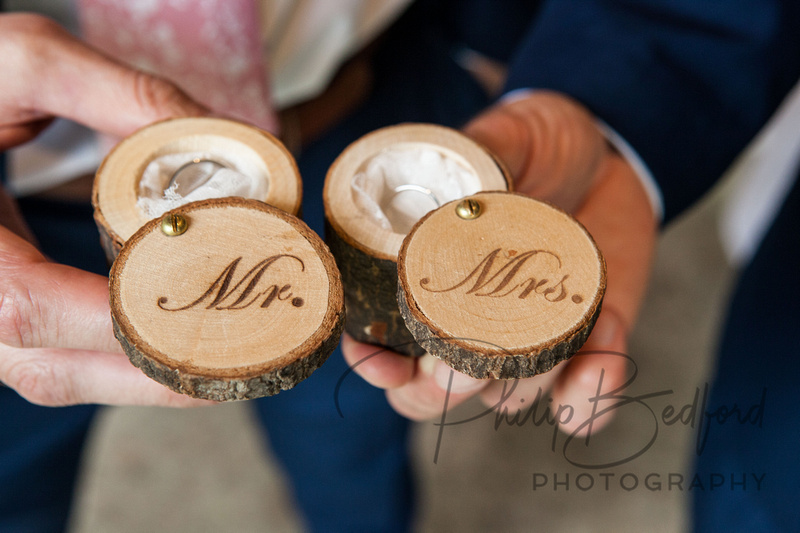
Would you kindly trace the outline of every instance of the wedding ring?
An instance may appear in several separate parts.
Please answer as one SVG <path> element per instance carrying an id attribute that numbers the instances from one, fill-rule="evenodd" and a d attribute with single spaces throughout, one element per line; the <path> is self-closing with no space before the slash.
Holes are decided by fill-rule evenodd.
<path id="1" fill-rule="evenodd" d="M 441 203 L 434 193 L 429 189 L 425 187 L 419 185 L 413 184 L 404 184 L 394 188 L 394 197 L 403 192 L 414 192 L 418 193 L 423 194 L 431 199 L 435 203 L 436 207 L 440 207 Z"/>
<path id="2" fill-rule="evenodd" d="M 226 166 L 214 160 L 201 158 L 195 158 L 181 166 L 173 173 L 168 185 L 167 190 L 173 188 L 176 193 L 185 196 L 208 182 L 215 173 L 222 169 L 227 168 Z"/>

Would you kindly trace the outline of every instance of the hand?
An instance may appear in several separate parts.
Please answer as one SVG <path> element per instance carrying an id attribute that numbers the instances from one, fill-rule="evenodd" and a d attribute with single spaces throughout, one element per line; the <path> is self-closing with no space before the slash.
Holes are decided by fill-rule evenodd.
<path id="1" fill-rule="evenodd" d="M 0 380 L 33 403 L 52 406 L 88 403 L 184 406 L 201 405 L 209 403 L 175 393 L 152 380 L 130 364 L 113 335 L 108 298 L 108 282 L 107 278 L 66 266 L 48 262 L 31 244 L 0 226 Z"/>
<path id="2" fill-rule="evenodd" d="M 657 226 L 650 203 L 638 178 L 625 160 L 610 147 L 598 129 L 591 114 L 576 102 L 556 93 L 534 92 L 524 98 L 501 104 L 484 112 L 466 126 L 465 132 L 489 148 L 507 165 L 515 179 L 516 190 L 553 203 L 571 212 L 593 235 L 607 262 L 608 284 L 601 314 L 593 332 L 582 351 L 586 356 L 576 356 L 545 374 L 518 381 L 511 395 L 505 394 L 510 385 L 506 381 L 476 380 L 454 371 L 429 355 L 415 360 L 387 351 L 366 360 L 354 368 L 368 382 L 387 390 L 387 399 L 398 412 L 412 419 L 425 419 L 440 416 L 446 397 L 450 408 L 477 394 L 489 406 L 514 410 L 528 407 L 540 389 L 551 394 L 554 405 L 570 406 L 575 412 L 560 428 L 568 432 L 574 431 L 590 416 L 593 405 L 588 399 L 598 394 L 598 386 L 602 376 L 602 393 L 614 390 L 628 379 L 625 358 L 598 351 L 626 353 L 628 333 L 633 325 L 647 283 Z M 358 343 L 346 336 L 342 345 L 345 358 L 352 367 L 377 351 L 375 347 Z M 595 421 L 591 430 L 596 430 L 609 421 L 608 415 Z"/>
<path id="3" fill-rule="evenodd" d="M 151 380 L 130 364 L 113 336 L 108 298 L 108 280 L 103 277 L 49 262 L 28 242 L 18 235 L 25 233 L 14 209 L 4 208 L 0 215 L 0 380 L 33 403 L 52 406 L 87 403 L 187 406 L 212 403 L 177 394 Z M 66 117 L 108 134 L 124 136 L 151 122 L 171 117 L 201 115 L 208 112 L 169 83 L 118 64 L 81 43 L 53 22 L 34 14 L 0 15 L 0 55 L 4 62 L 4 74 L 0 82 L 0 150 L 18 145 L 34 137 L 56 116 Z M 0 206 L 9 207 L 9 199 L 0 188 Z"/>
<path id="4" fill-rule="evenodd" d="M 3 59 L 4 74 L 0 86 L 0 151 L 31 140 L 57 116 L 68 118 L 105 133 L 122 137 L 151 122 L 177 116 L 193 116 L 207 114 L 207 109 L 188 98 L 180 89 L 161 79 L 126 67 L 97 52 L 72 36 L 52 20 L 36 15 L 26 14 L 0 14 L 0 55 Z"/>

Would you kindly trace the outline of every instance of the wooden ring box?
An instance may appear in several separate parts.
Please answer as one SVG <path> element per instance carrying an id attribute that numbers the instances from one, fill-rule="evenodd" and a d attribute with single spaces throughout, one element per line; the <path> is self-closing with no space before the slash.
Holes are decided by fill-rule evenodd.
<path id="1" fill-rule="evenodd" d="M 515 379 L 529 377 L 548 371 L 578 351 L 587 339 L 599 314 L 606 284 L 605 261 L 588 231 L 568 214 L 550 205 L 520 194 L 500 192 L 487 192 L 447 204 L 425 216 L 405 238 L 398 259 L 398 302 L 404 320 L 417 342 L 428 352 L 457 370 L 475 378 Z M 472 216 L 464 216 L 465 202 L 470 202 Z"/>
<path id="2" fill-rule="evenodd" d="M 110 261 L 114 260 L 123 244 L 150 219 L 137 206 L 139 184 L 146 167 L 158 157 L 169 154 L 202 151 L 217 155 L 224 160 L 228 154 L 235 154 L 269 177 L 269 187 L 265 196 L 257 199 L 295 215 L 299 212 L 302 196 L 302 184 L 294 159 L 281 143 L 270 134 L 254 127 L 229 120 L 206 117 L 173 119 L 155 123 L 139 130 L 116 145 L 104 160 L 96 173 L 92 199 L 95 219 L 99 229 L 104 249 Z"/>
<path id="3" fill-rule="evenodd" d="M 348 146 L 330 167 L 326 177 L 323 195 L 326 223 L 326 239 L 341 271 L 344 284 L 347 318 L 345 330 L 358 341 L 384 346 L 407 355 L 422 355 L 425 351 L 416 342 L 404 323 L 399 311 L 397 299 L 397 259 L 405 234 L 380 225 L 373 215 L 356 202 L 352 184 L 357 173 L 362 172 L 376 156 L 390 150 L 422 149 L 431 150 L 469 173 L 478 181 L 477 190 L 508 190 L 511 184 L 509 173 L 486 149 L 456 130 L 429 124 L 402 124 L 373 131 Z M 430 202 L 430 198 L 418 194 L 419 202 Z M 410 185 L 420 190 L 425 189 L 418 185 Z"/>
<path id="4" fill-rule="evenodd" d="M 224 119 L 186 118 L 160 122 L 141 129 L 115 147 L 97 171 L 93 197 L 95 216 L 107 255 L 114 260 L 110 276 L 110 301 L 115 333 L 129 359 L 147 375 L 175 391 L 196 397 L 220 401 L 248 399 L 274 394 L 298 384 L 322 364 L 338 344 L 345 319 L 342 282 L 332 255 L 320 238 L 295 216 L 299 209 L 301 197 L 300 177 L 292 156 L 273 136 L 256 128 Z M 145 167 L 159 155 L 199 151 L 242 157 L 265 172 L 270 182 L 266 197 L 255 199 L 228 197 L 193 202 L 174 209 L 151 221 L 136 207 L 138 184 Z M 173 234 L 164 222 L 185 221 L 185 233 Z"/>

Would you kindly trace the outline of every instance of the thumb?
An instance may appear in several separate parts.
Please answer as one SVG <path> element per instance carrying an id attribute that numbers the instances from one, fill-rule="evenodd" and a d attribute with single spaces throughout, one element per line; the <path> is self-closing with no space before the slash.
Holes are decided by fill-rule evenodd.
<path id="1" fill-rule="evenodd" d="M 523 97 L 502 102 L 479 115 L 464 127 L 464 132 L 490 150 L 507 166 L 515 180 L 515 187 L 519 192 L 551 202 L 571 212 L 576 209 L 588 191 L 609 149 L 590 112 L 570 98 L 553 92 L 535 91 Z"/>
<path id="2" fill-rule="evenodd" d="M 113 335 L 108 298 L 108 280 L 104 277 L 63 265 L 49 262 L 29 243 L 0 226 L 0 343 L 19 348 L 58 347 L 113 352 L 122 352 Z"/>

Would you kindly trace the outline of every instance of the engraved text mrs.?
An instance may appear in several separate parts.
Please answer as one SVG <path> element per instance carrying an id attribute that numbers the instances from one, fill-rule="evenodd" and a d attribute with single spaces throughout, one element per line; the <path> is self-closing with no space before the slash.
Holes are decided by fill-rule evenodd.
<path id="1" fill-rule="evenodd" d="M 420 279 L 420 287 L 431 292 L 448 292 L 460 289 L 469 295 L 499 298 L 513 296 L 522 299 L 538 295 L 550 302 L 559 302 L 568 297 L 567 282 L 570 274 L 561 274 L 562 261 L 558 255 L 550 251 L 538 249 L 521 252 L 510 250 L 504 254 L 500 248 L 490 251 L 465 277 L 454 285 L 443 288 L 434 288 L 429 278 Z M 583 297 L 574 293 L 570 299 L 576 304 L 583 302 Z"/>

